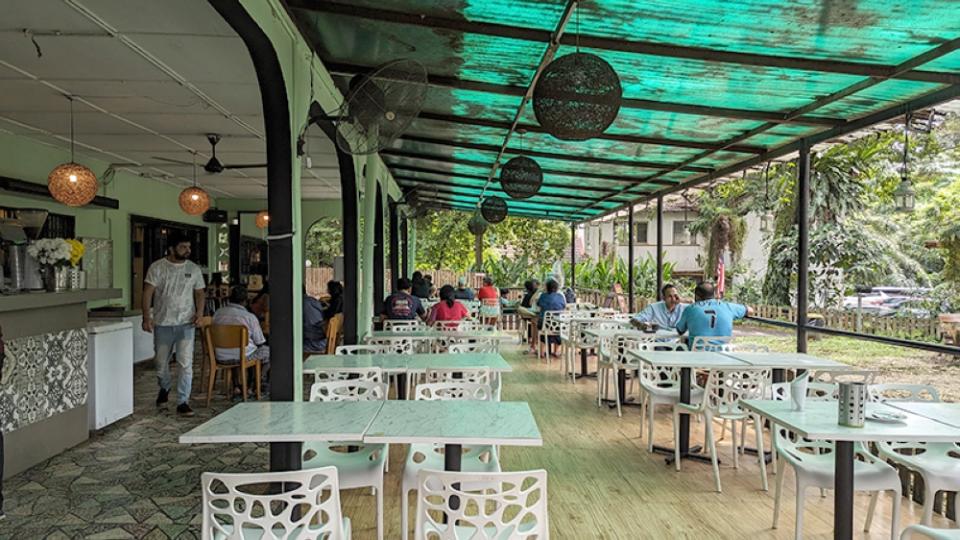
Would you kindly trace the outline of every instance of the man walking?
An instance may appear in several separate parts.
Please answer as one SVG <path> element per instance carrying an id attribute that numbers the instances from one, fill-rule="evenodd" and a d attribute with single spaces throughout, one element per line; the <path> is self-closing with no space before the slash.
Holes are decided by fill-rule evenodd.
<path id="1" fill-rule="evenodd" d="M 191 242 L 185 237 L 177 234 L 169 236 L 168 255 L 150 265 L 145 279 L 142 304 L 143 318 L 143 330 L 154 334 L 155 358 L 158 381 L 160 388 L 156 401 L 158 408 L 165 407 L 171 387 L 169 364 L 171 356 L 175 351 L 178 365 L 177 398 L 177 413 L 183 416 L 194 416 L 188 401 L 191 394 L 195 327 L 199 319 L 203 316 L 205 283 L 199 266 L 188 259 L 191 253 Z"/>

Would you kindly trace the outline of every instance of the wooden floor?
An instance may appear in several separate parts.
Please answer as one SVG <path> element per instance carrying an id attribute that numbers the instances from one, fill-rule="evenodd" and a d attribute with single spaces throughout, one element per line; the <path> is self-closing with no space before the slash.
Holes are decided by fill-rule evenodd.
<path id="1" fill-rule="evenodd" d="M 665 465 L 662 456 L 646 452 L 646 440 L 639 438 L 639 408 L 626 408 L 621 419 L 614 410 L 596 408 L 596 379 L 586 378 L 574 383 L 562 382 L 556 360 L 549 366 L 521 353 L 515 344 L 504 345 L 504 355 L 516 370 L 504 377 L 503 400 L 528 401 L 536 417 L 545 442 L 542 448 L 501 447 L 503 470 L 547 469 L 551 536 L 558 539 L 741 539 L 794 538 L 794 478 L 788 467 L 779 530 L 771 529 L 775 476 L 768 470 L 770 492 L 762 492 L 756 459 L 742 459 L 739 471 L 732 467 L 730 440 L 720 441 L 721 474 L 724 493 L 715 493 L 710 464 L 685 461 L 681 473 Z M 385 489 L 385 539 L 400 538 L 400 473 L 405 455 L 403 446 L 392 446 L 390 452 L 391 462 Z M 374 499 L 368 491 L 352 490 L 344 494 L 343 510 L 353 521 L 355 539 L 375 538 Z M 823 499 L 816 490 L 809 490 L 806 503 L 804 538 L 832 538 L 833 500 L 830 491 Z M 856 538 L 889 539 L 891 500 L 888 494 L 880 499 L 871 533 L 860 533 Z M 672 424 L 666 408 L 658 416 L 655 440 L 672 447 Z M 920 507 L 904 500 L 901 526 L 919 522 Z M 862 529 L 869 497 L 856 495 L 855 527 Z M 700 442 L 703 431 L 694 422 L 691 436 L 694 442 Z M 951 522 L 941 521 L 938 526 L 952 526 Z M 411 509 L 416 505 L 411 496 Z"/>

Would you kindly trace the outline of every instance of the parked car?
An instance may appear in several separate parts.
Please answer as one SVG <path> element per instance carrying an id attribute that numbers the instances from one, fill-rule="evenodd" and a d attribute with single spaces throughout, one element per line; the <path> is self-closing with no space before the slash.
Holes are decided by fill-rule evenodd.
<path id="1" fill-rule="evenodd" d="M 843 308 L 855 310 L 858 306 L 858 298 L 865 314 L 867 312 L 865 308 L 872 307 L 879 307 L 891 296 L 881 291 L 873 292 L 862 294 L 859 299 L 858 295 L 846 296 L 843 301 Z"/>

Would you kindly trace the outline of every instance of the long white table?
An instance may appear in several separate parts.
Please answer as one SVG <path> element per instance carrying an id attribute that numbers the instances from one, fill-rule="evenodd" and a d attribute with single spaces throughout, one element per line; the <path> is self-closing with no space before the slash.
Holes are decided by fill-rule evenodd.
<path id="1" fill-rule="evenodd" d="M 835 441 L 835 469 L 834 538 L 848 540 L 853 537 L 854 442 L 887 441 L 904 441 L 949 442 L 960 441 L 960 428 L 948 425 L 933 419 L 913 413 L 901 407 L 896 408 L 885 403 L 867 403 L 867 411 L 902 412 L 907 415 L 903 423 L 884 423 L 867 420 L 863 427 L 857 428 L 838 425 L 838 401 L 807 401 L 803 411 L 793 411 L 791 401 L 753 400 L 742 400 L 741 406 L 768 419 L 773 423 L 787 428 L 804 438 Z"/>
<path id="2" fill-rule="evenodd" d="M 427 338 L 440 339 L 444 338 L 461 339 L 492 339 L 502 341 L 508 341 L 514 337 L 500 330 L 492 331 L 453 331 L 430 329 L 426 330 L 406 331 L 374 331 L 370 333 L 370 338 L 401 338 L 405 337 L 416 338 Z"/>
<path id="3" fill-rule="evenodd" d="M 246 442 L 293 443 L 299 459 L 303 441 L 383 443 L 433 443 L 446 445 L 445 465 L 448 470 L 460 470 L 462 444 L 528 446 L 542 446 L 542 436 L 527 402 L 465 401 L 390 401 L 333 402 L 251 402 L 238 404 L 179 437 L 180 443 L 231 443 Z"/>
<path id="4" fill-rule="evenodd" d="M 902 402 L 892 401 L 887 403 L 889 406 L 931 419 L 955 428 L 960 428 L 960 403 L 928 402 Z"/>

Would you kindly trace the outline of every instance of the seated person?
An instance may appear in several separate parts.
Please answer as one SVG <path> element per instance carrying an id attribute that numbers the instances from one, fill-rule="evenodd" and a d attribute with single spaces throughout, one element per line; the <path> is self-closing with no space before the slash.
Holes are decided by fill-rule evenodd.
<path id="1" fill-rule="evenodd" d="M 325 308 L 323 304 L 315 298 L 307 294 L 306 287 L 303 291 L 302 320 L 303 322 L 303 352 L 326 353 L 327 349 L 326 328 L 324 312 Z"/>
<path id="2" fill-rule="evenodd" d="M 465 306 L 460 302 L 455 299 L 455 291 L 453 287 L 449 285 L 444 285 L 439 291 L 440 301 L 432 307 L 427 318 L 428 325 L 438 321 L 459 321 L 468 317 L 469 313 Z"/>
<path id="3" fill-rule="evenodd" d="M 638 328 L 642 328 L 645 323 L 656 323 L 660 328 L 669 329 L 675 329 L 687 304 L 681 303 L 678 291 L 674 285 L 667 284 L 662 287 L 661 292 L 663 300 L 658 302 L 652 303 L 647 306 L 639 313 L 631 319 L 631 325 Z"/>
<path id="4" fill-rule="evenodd" d="M 431 283 L 424 278 L 421 272 L 417 271 L 413 273 L 411 284 L 411 293 L 412 295 L 422 299 L 426 299 L 430 297 L 430 293 Z"/>
<path id="5" fill-rule="evenodd" d="M 546 292 L 541 295 L 537 301 L 537 305 L 539 309 L 538 318 L 538 329 L 542 330 L 546 312 L 551 311 L 564 311 L 566 307 L 566 301 L 563 294 L 559 293 L 559 285 L 557 281 L 551 279 L 546 282 Z M 560 336 L 549 336 L 547 343 L 547 353 L 559 357 L 559 352 L 551 352 L 551 344 L 559 346 L 560 340 Z"/>
<path id="6" fill-rule="evenodd" d="M 539 289 L 539 282 L 535 279 L 524 281 L 524 294 L 517 309 L 517 313 L 523 318 L 528 320 L 537 317 L 536 309 L 537 311 L 536 303 L 541 293 Z M 531 323 L 528 327 L 528 333 L 527 337 L 530 348 L 530 354 L 536 354 L 536 326 Z"/>
<path id="7" fill-rule="evenodd" d="M 753 313 L 750 307 L 738 304 L 726 302 L 715 299 L 714 285 L 708 283 L 699 283 L 695 290 L 695 302 L 685 307 L 676 327 L 680 334 L 688 333 L 687 342 L 688 346 L 692 346 L 695 339 L 700 336 L 709 337 L 732 336 L 734 320 L 738 320 Z"/>
<path id="8" fill-rule="evenodd" d="M 481 300 L 490 299 L 497 299 L 499 296 L 498 288 L 494 287 L 492 278 L 486 275 L 483 279 L 483 286 L 477 291 L 477 299 Z"/>
<path id="9" fill-rule="evenodd" d="M 323 310 L 323 317 L 324 321 L 328 321 L 334 317 L 334 316 L 343 312 L 343 294 L 344 290 L 343 285 L 338 281 L 332 280 L 327 283 L 327 292 L 330 297 L 326 304 L 326 306 Z"/>
<path id="10" fill-rule="evenodd" d="M 266 322 L 269 311 L 269 299 L 270 295 L 269 290 L 269 283 L 267 282 L 250 302 L 249 307 L 250 311 L 255 315 L 262 325 Z"/>
<path id="11" fill-rule="evenodd" d="M 270 358 L 270 351 L 258 320 L 256 316 L 244 307 L 248 294 L 247 288 L 238 284 L 231 289 L 227 304 L 217 310 L 214 314 L 212 321 L 212 325 L 239 325 L 247 328 L 248 340 L 245 350 L 247 360 L 257 359 L 261 360 L 261 385 L 265 390 L 268 377 Z M 240 351 L 236 348 L 215 348 L 215 358 L 219 364 L 230 365 L 240 364 Z M 234 393 L 240 393 L 240 385 L 239 380 L 235 380 Z M 248 381 L 253 381 L 253 368 L 249 368 Z"/>
<path id="12" fill-rule="evenodd" d="M 386 298 L 384 302 L 383 311 L 380 315 L 381 321 L 388 320 L 414 320 L 417 318 L 425 319 L 425 311 L 421 303 L 419 298 L 411 294 L 412 286 L 410 280 L 403 278 L 397 280 L 397 290 Z"/>
<path id="13" fill-rule="evenodd" d="M 475 299 L 475 295 L 474 290 L 466 286 L 466 278 L 462 276 L 458 278 L 458 282 L 457 287 L 454 293 L 454 298 L 460 300 L 467 300 L 471 301 Z"/>

